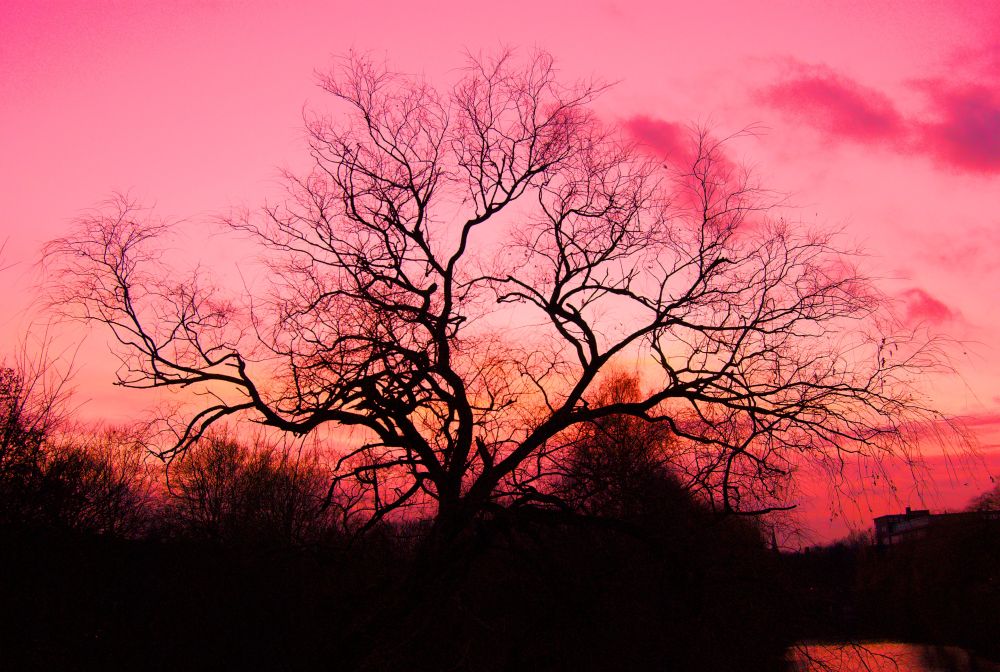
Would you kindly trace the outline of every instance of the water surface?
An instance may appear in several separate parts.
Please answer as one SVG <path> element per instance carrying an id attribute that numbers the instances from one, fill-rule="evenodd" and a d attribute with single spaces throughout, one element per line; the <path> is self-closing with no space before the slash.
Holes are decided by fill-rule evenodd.
<path id="1" fill-rule="evenodd" d="M 790 650 L 789 657 L 796 672 L 1000 672 L 1000 665 L 973 656 L 961 648 L 910 644 L 895 642 L 872 642 L 860 644 L 800 644 Z"/>

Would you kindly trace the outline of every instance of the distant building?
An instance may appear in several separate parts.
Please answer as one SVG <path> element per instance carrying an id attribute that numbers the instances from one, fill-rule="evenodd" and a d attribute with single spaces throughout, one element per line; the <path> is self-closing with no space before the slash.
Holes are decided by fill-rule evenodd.
<path id="1" fill-rule="evenodd" d="M 926 538 L 931 531 L 945 525 L 988 522 L 1000 526 L 1000 511 L 989 511 L 933 514 L 928 510 L 912 510 L 907 506 L 905 513 L 884 515 L 874 519 L 876 546 L 887 546 Z"/>
<path id="2" fill-rule="evenodd" d="M 876 545 L 880 546 L 896 544 L 903 540 L 923 536 L 932 518 L 929 510 L 912 510 L 907 506 L 904 514 L 891 514 L 878 517 L 874 519 Z"/>

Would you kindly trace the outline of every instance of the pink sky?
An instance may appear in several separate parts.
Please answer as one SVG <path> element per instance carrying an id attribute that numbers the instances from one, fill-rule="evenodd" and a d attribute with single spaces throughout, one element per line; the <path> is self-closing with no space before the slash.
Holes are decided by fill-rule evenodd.
<path id="1" fill-rule="evenodd" d="M 1000 414 L 1000 316 L 994 308 L 1000 285 L 1000 10 L 996 2 L 644 2 L 373 3 L 177 1 L 172 3 L 6 0 L 0 13 L 0 227 L 6 240 L 0 333 L 9 353 L 32 320 L 34 265 L 42 242 L 65 233 L 73 219 L 117 190 L 130 192 L 166 217 L 199 221 L 238 205 L 255 205 L 279 191 L 278 168 L 303 164 L 301 109 L 325 104 L 313 73 L 350 48 L 385 54 L 394 67 L 444 82 L 464 53 L 506 45 L 543 48 L 555 55 L 567 79 L 590 76 L 616 83 L 597 103 L 601 115 L 624 124 L 637 138 L 666 153 L 676 146 L 677 129 L 694 121 L 728 133 L 753 126 L 758 132 L 735 147 L 769 187 L 787 194 L 799 217 L 807 223 L 843 228 L 846 244 L 862 244 L 870 254 L 869 267 L 900 302 L 900 315 L 963 342 L 953 352 L 957 376 L 927 381 L 939 409 L 979 419 L 969 426 L 987 451 L 997 449 Z M 77 382 L 85 411 L 125 419 L 142 403 L 111 389 L 112 369 L 103 339 L 94 333 L 81 350 Z M 990 484 L 986 469 L 958 480 L 940 470 L 936 506 L 957 506 Z M 80 329 L 59 338 L 75 344 Z"/>

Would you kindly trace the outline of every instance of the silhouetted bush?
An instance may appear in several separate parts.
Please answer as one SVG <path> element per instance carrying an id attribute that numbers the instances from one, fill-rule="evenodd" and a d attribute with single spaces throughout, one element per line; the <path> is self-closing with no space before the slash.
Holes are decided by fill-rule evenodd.
<path id="1" fill-rule="evenodd" d="M 651 422 L 634 416 L 610 415 L 597 421 L 576 426 L 561 455 L 556 456 L 562 470 L 554 493 L 571 508 L 580 514 L 626 521 L 658 516 L 683 502 L 688 505 L 691 499 L 672 475 L 670 460 L 676 439 L 665 423 Z M 621 374 L 609 377 L 599 388 L 593 402 L 600 405 L 635 402 L 642 397 L 638 379 L 632 376 Z"/>
<path id="2" fill-rule="evenodd" d="M 130 538 L 145 533 L 156 511 L 152 490 L 153 479 L 148 452 L 136 432 L 120 428 L 109 428 L 87 435 L 81 432 L 47 444 L 45 458 L 42 464 L 37 496 L 43 500 L 44 518 L 47 522 L 67 529 Z"/>
<path id="3" fill-rule="evenodd" d="M 336 529 L 332 511 L 325 505 L 330 480 L 315 453 L 294 452 L 266 441 L 243 442 L 228 434 L 216 433 L 205 438 L 169 467 L 169 492 L 165 516 L 168 525 L 181 535 L 226 542 L 302 545 L 317 542 L 332 535 Z"/>

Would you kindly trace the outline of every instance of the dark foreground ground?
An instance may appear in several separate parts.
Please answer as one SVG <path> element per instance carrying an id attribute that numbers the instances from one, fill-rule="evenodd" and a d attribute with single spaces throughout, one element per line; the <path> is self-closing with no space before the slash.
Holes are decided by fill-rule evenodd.
<path id="1" fill-rule="evenodd" d="M 302 548 L 175 539 L 122 540 L 60 531 L 7 527 L 0 538 L 0 603 L 7 623 L 0 633 L 0 662 L 5 670 L 314 670 L 321 669 L 424 670 L 612 670 L 616 669 L 777 670 L 792 632 L 780 624 L 790 599 L 776 578 L 776 559 L 757 544 L 750 527 L 701 524 L 672 532 L 685 538 L 641 540 L 600 529 L 544 524 L 499 534 L 447 578 L 417 579 L 419 543 L 375 536 L 362 543 Z"/>
<path id="2" fill-rule="evenodd" d="M 424 670 L 604 670 L 627 669 L 703 670 L 781 670 L 786 647 L 799 640 L 889 639 L 958 645 L 996 660 L 1000 658 L 998 540 L 976 529 L 961 529 L 922 544 L 892 549 L 846 544 L 780 557 L 763 547 L 749 526 L 701 522 L 649 541 L 597 528 L 541 524 L 497 536 L 455 573 L 463 578 L 414 587 L 419 542 L 386 535 L 367 537 L 364 543 L 319 545 L 309 548 L 185 539 L 126 540 L 47 529 L 7 526 L 0 537 L 0 599 L 6 624 L 0 633 L 1 667 L 13 670 L 314 670 L 319 669 Z"/>

